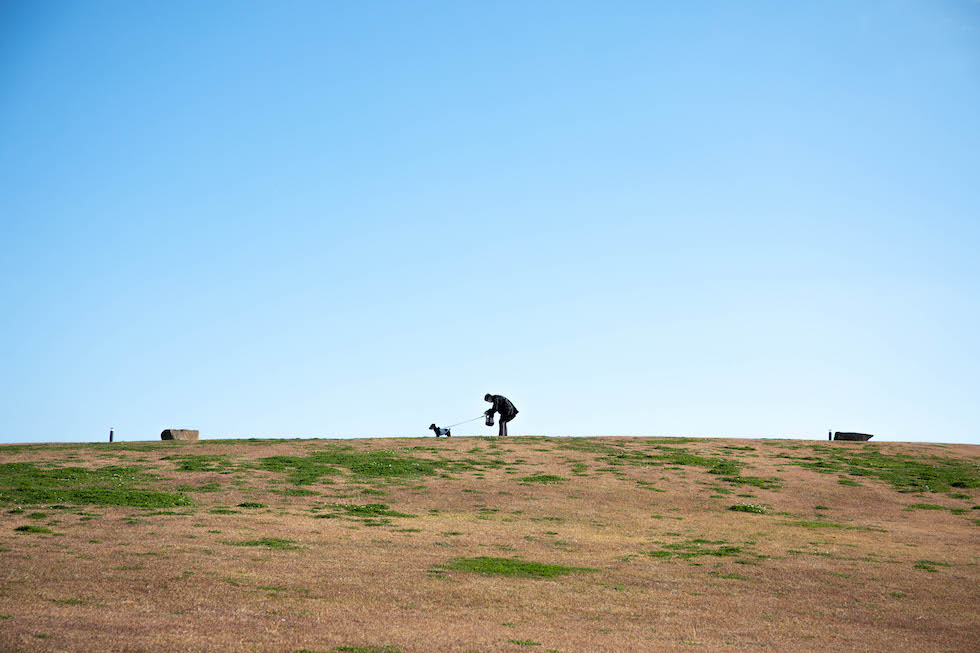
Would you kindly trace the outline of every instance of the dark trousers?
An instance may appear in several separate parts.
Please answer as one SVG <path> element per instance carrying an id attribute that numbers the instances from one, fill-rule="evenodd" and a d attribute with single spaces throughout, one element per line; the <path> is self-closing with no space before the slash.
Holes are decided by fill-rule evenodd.
<path id="1" fill-rule="evenodd" d="M 508 422 L 514 419 L 515 415 L 507 416 L 500 415 L 499 422 L 499 431 L 498 436 L 508 436 L 507 427 Z"/>

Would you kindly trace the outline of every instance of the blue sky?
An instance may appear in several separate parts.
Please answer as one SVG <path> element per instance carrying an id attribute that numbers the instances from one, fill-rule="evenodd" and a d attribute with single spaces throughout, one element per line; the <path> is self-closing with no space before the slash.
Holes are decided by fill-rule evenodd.
<path id="1" fill-rule="evenodd" d="M 511 433 L 562 435 L 606 434 L 821 438 L 828 429 L 866 431 L 886 440 L 980 443 L 980 3 L 967 1 L 769 2 L 401 2 L 1 2 L 0 21 L 0 442 L 104 440 L 111 425 L 123 440 L 155 439 L 164 427 L 199 428 L 203 437 L 421 436 L 430 422 L 451 423 L 480 414 L 485 392 L 505 394 L 522 410 Z M 476 422 L 457 433 L 493 433 Z"/>

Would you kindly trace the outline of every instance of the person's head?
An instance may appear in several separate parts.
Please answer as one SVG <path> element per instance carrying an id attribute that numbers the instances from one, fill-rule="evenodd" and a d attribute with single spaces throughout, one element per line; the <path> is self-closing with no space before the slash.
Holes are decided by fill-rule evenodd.
<path id="1" fill-rule="evenodd" d="M 490 393 L 486 393 L 484 399 L 485 401 L 489 402 L 493 401 L 492 396 Z"/>

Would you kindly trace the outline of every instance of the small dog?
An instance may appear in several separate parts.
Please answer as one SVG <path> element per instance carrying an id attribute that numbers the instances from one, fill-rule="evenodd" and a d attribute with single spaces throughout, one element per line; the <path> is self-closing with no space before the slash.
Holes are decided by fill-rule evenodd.
<path id="1" fill-rule="evenodd" d="M 436 437 L 439 437 L 443 435 L 447 437 L 451 437 L 451 432 L 449 428 L 439 428 L 434 423 L 428 428 L 435 432 Z"/>

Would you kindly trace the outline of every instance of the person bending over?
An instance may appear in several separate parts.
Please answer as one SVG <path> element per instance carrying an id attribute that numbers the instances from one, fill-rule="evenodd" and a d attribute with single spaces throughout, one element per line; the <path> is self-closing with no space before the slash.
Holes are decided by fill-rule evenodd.
<path id="1" fill-rule="evenodd" d="M 484 398 L 486 402 L 492 402 L 492 407 L 484 413 L 491 418 L 495 412 L 499 413 L 499 436 L 507 436 L 507 424 L 514 419 L 519 412 L 510 400 L 500 395 L 494 395 L 487 393 Z"/>

